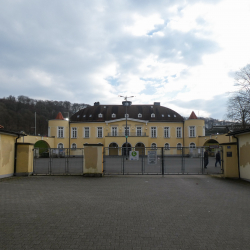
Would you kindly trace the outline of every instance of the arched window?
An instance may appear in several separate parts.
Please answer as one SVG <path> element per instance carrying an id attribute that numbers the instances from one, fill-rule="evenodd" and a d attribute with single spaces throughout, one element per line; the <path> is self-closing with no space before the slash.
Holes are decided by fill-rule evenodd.
<path id="1" fill-rule="evenodd" d="M 156 143 L 152 143 L 151 145 L 151 149 L 157 149 L 157 147 Z"/>
<path id="2" fill-rule="evenodd" d="M 196 147 L 195 143 L 191 142 L 193 143 L 190 143 L 189 147 L 192 148 L 196 148 Z"/>
<path id="3" fill-rule="evenodd" d="M 62 149 L 64 147 L 62 143 L 59 143 L 58 146 L 58 148 Z"/>
<path id="4" fill-rule="evenodd" d="M 76 149 L 77 147 L 76 143 L 72 143 L 71 147 L 72 149 Z"/>
<path id="5" fill-rule="evenodd" d="M 166 150 L 170 150 L 170 144 L 169 143 L 165 143 L 164 147 L 165 149 Z"/>
<path id="6" fill-rule="evenodd" d="M 112 116 L 112 118 L 116 118 L 116 114 L 113 113 Z"/>
<path id="7" fill-rule="evenodd" d="M 179 143 L 177 145 L 177 150 L 181 150 L 182 149 L 182 145 L 183 144 Z"/>
<path id="8" fill-rule="evenodd" d="M 104 116 L 101 114 L 102 113 L 98 114 L 98 118 L 102 118 Z"/>

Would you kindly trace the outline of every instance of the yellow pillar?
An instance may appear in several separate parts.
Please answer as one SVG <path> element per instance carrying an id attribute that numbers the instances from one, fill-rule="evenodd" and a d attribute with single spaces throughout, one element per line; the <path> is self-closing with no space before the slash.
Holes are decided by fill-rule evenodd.
<path id="1" fill-rule="evenodd" d="M 103 144 L 84 144 L 84 162 L 83 175 L 85 176 L 98 177 L 102 177 L 103 175 Z"/>

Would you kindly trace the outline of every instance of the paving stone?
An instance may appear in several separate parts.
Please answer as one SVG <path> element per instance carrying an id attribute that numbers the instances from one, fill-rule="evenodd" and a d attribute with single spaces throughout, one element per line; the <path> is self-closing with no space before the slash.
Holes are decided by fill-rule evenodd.
<path id="1" fill-rule="evenodd" d="M 206 175 L 180 176 L 172 176 L 109 176 L 101 178 L 84 178 L 80 176 L 46 176 L 14 177 L 0 180 L 0 249 L 120 249 L 193 249 L 249 249 L 250 241 L 250 218 L 249 214 L 250 202 L 250 183 L 239 180 L 231 180 L 211 177 Z"/>

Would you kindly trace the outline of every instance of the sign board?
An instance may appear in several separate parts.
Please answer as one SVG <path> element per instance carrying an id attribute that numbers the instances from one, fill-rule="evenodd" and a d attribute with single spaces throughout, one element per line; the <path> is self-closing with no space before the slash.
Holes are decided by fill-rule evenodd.
<path id="1" fill-rule="evenodd" d="M 130 151 L 129 154 L 130 152 L 129 156 L 129 160 L 139 160 L 139 151 Z"/>
<path id="2" fill-rule="evenodd" d="M 154 151 L 148 151 L 148 164 L 153 165 L 153 164 L 157 164 L 157 151 L 156 150 Z"/>

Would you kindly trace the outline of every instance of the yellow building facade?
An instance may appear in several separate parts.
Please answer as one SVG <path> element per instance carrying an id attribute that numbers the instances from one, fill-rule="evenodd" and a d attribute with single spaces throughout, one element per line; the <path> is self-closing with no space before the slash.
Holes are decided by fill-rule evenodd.
<path id="1" fill-rule="evenodd" d="M 199 147 L 199 136 L 205 136 L 205 120 L 197 118 L 193 111 L 188 120 L 184 120 L 177 112 L 162 106 L 158 102 L 151 105 L 132 105 L 126 109 L 121 105 L 102 105 L 95 103 L 94 105 L 79 111 L 71 117 L 70 121 L 65 120 L 60 113 L 54 120 L 50 120 L 48 126 L 49 137 L 54 137 L 54 147 L 59 148 L 82 148 L 84 144 L 102 144 L 106 147 L 111 149 L 112 154 L 122 154 L 122 151 L 116 150 L 114 148 L 126 147 L 126 135 L 127 139 L 128 147 L 134 148 L 145 147 L 155 148 L 162 147 L 166 148 Z"/>

